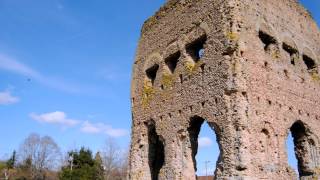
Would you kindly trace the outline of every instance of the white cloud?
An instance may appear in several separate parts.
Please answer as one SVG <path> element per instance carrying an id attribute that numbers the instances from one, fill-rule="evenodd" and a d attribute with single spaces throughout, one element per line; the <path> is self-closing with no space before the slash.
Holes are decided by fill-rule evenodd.
<path id="1" fill-rule="evenodd" d="M 103 123 L 91 123 L 88 121 L 86 121 L 82 123 L 81 131 L 85 133 L 96 134 L 102 134 L 100 133 L 106 134 L 112 137 L 119 137 L 127 135 L 129 133 L 124 129 L 116 129 L 109 125 L 107 125 Z"/>
<path id="2" fill-rule="evenodd" d="M 62 79 L 49 77 L 44 75 L 32 68 L 27 65 L 22 63 L 15 59 L 4 54 L 0 54 L 0 69 L 23 76 L 24 76 L 29 79 L 34 80 L 48 87 L 50 87 L 59 90 L 71 93 L 77 93 L 81 90 L 88 89 L 84 87 L 79 87 L 79 86 L 69 82 L 66 82 Z"/>
<path id="3" fill-rule="evenodd" d="M 198 140 L 198 144 L 200 148 L 209 147 L 211 146 L 213 142 L 212 141 L 210 138 L 206 137 L 200 137 Z"/>
<path id="4" fill-rule="evenodd" d="M 42 123 L 55 124 L 60 125 L 64 127 L 67 127 L 74 126 L 80 123 L 80 121 L 79 120 L 71 119 L 67 118 L 66 114 L 65 113 L 60 111 L 57 111 L 55 112 L 40 114 L 31 113 L 30 116 L 32 119 Z"/>
<path id="5" fill-rule="evenodd" d="M 0 105 L 6 105 L 13 104 L 19 102 L 19 98 L 14 96 L 12 96 L 10 91 L 3 91 L 5 92 L 0 92 Z"/>
<path id="6" fill-rule="evenodd" d="M 54 111 L 56 112 L 51 112 L 42 114 L 30 113 L 30 115 L 29 115 L 32 119 L 41 123 L 44 123 L 58 125 L 62 126 L 64 129 L 68 127 L 73 127 L 79 125 L 80 131 L 84 133 L 91 134 L 105 134 L 112 137 L 120 137 L 128 135 L 128 131 L 124 129 L 118 129 L 114 128 L 110 125 L 109 125 L 102 123 L 92 123 L 89 121 L 80 120 L 72 119 L 67 117 L 66 113 L 59 111 Z"/>
<path id="7" fill-rule="evenodd" d="M 40 78 L 40 74 L 35 71 L 31 68 L 15 60 L 14 59 L 3 54 L 0 54 L 0 67 L 1 69 L 17 73 L 21 75 L 29 76 L 34 77 Z"/>

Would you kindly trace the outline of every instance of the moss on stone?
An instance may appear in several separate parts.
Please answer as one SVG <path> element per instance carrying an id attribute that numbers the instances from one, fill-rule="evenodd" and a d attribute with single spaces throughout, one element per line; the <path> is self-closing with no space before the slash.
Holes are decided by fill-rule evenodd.
<path id="1" fill-rule="evenodd" d="M 239 39 L 239 35 L 237 33 L 233 32 L 228 32 L 226 35 L 227 38 L 232 41 L 237 41 Z"/>
<path id="2" fill-rule="evenodd" d="M 174 76 L 171 74 L 166 73 L 164 74 L 163 75 L 162 80 L 162 84 L 165 90 L 166 89 L 172 87 L 173 85 Z"/>
<path id="3" fill-rule="evenodd" d="M 277 59 L 281 58 L 280 50 L 274 50 L 276 51 L 272 51 L 271 55 L 273 59 Z"/>
<path id="4" fill-rule="evenodd" d="M 185 63 L 185 67 L 187 71 L 187 72 L 191 73 L 194 69 L 195 65 L 194 63 L 188 61 L 188 62 Z"/>
<path id="5" fill-rule="evenodd" d="M 188 73 L 191 74 L 195 73 L 203 63 L 202 61 L 198 61 L 195 63 L 187 61 L 185 64 L 185 68 Z"/>
<path id="6" fill-rule="evenodd" d="M 316 174 L 314 175 L 313 175 L 312 179 L 315 180 L 319 180 L 320 171 L 320 167 L 316 167 L 314 173 Z"/>
<path id="7" fill-rule="evenodd" d="M 318 73 L 314 71 L 313 72 L 312 70 L 311 75 L 312 80 L 316 81 L 320 81 L 320 78 Z"/>
<path id="8" fill-rule="evenodd" d="M 149 104 L 153 97 L 155 92 L 154 88 L 147 82 L 144 82 L 143 90 L 142 95 L 142 106 L 145 108 L 149 106 Z"/>

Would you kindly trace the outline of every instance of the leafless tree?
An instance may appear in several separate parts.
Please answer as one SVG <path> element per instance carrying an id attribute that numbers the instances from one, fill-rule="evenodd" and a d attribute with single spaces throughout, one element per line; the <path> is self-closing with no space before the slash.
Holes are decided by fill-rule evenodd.
<path id="1" fill-rule="evenodd" d="M 47 136 L 40 137 L 38 134 L 30 134 L 23 142 L 20 146 L 18 153 L 19 158 L 21 163 L 26 162 L 27 160 L 31 161 L 32 171 L 32 177 L 36 179 L 41 179 L 41 178 L 46 170 L 55 170 L 58 168 L 60 160 L 61 160 L 61 154 L 60 149 L 59 147 L 51 137 Z"/>
<path id="2" fill-rule="evenodd" d="M 108 138 L 106 141 L 105 145 L 101 154 L 102 154 L 102 159 L 104 167 L 105 173 L 105 179 L 108 180 L 112 179 L 117 180 L 121 180 L 126 178 L 127 156 L 127 152 L 121 149 L 117 143 L 112 138 Z"/>

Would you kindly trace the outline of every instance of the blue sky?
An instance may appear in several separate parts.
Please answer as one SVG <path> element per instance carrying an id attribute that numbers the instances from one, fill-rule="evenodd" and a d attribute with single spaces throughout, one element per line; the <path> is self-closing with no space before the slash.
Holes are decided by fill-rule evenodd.
<path id="1" fill-rule="evenodd" d="M 84 146 L 89 147 L 95 151 L 102 148 L 105 140 L 110 136 L 116 139 L 122 148 L 128 148 L 130 140 L 131 114 L 130 109 L 130 78 L 135 51 L 143 22 L 150 16 L 163 4 L 166 0 L 125 0 L 121 1 L 111 0 L 74 1 L 70 0 L 0 0 L 0 23 L 2 24 L 0 32 L 0 75 L 1 79 L 0 88 L 0 157 L 3 157 L 18 148 L 23 139 L 33 132 L 53 137 L 63 151 Z M 312 12 L 315 19 L 320 21 L 319 1 L 303 0 L 304 5 Z M 208 144 L 208 136 L 214 143 L 214 136 L 206 130 L 201 133 L 202 141 Z M 210 153 L 207 148 L 214 147 L 209 142 L 209 146 L 203 147 L 204 156 Z M 205 158 L 198 156 L 200 169 Z"/>
<path id="2" fill-rule="evenodd" d="M 130 80 L 132 65 L 141 27 L 145 19 L 153 14 L 164 2 L 163 0 L 115 1 L 95 0 L 91 1 L 51 0 L 30 0 L 26 1 L 14 0 L 0 0 L 0 23 L 2 24 L 0 34 L 0 112 L 1 116 L 0 137 L 0 157 L 16 149 L 25 137 L 32 132 L 52 136 L 64 151 L 75 147 L 86 146 L 96 150 L 102 147 L 105 140 L 108 136 L 113 136 L 124 149 L 128 146 L 130 139 L 131 116 L 130 109 Z"/>

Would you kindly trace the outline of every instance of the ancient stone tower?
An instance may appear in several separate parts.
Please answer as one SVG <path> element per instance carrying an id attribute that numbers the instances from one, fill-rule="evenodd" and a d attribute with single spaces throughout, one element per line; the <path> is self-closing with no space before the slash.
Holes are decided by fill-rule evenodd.
<path id="1" fill-rule="evenodd" d="M 257 179 L 290 180 L 297 176 L 287 162 L 286 140 L 289 133 L 293 134 L 300 179 L 317 179 L 320 172 L 320 67 L 320 34 L 317 26 L 308 12 L 295 0 L 170 0 L 157 13 L 146 21 L 142 30 L 133 70 L 132 95 L 133 126 L 129 170 L 129 179 L 135 180 L 164 179 L 195 180 L 196 163 L 195 158 L 198 146 L 197 139 L 202 123 L 207 122 L 212 128 L 212 133 L 216 133 L 220 151 L 215 173 L 216 179 L 239 179 L 253 180 Z"/>

